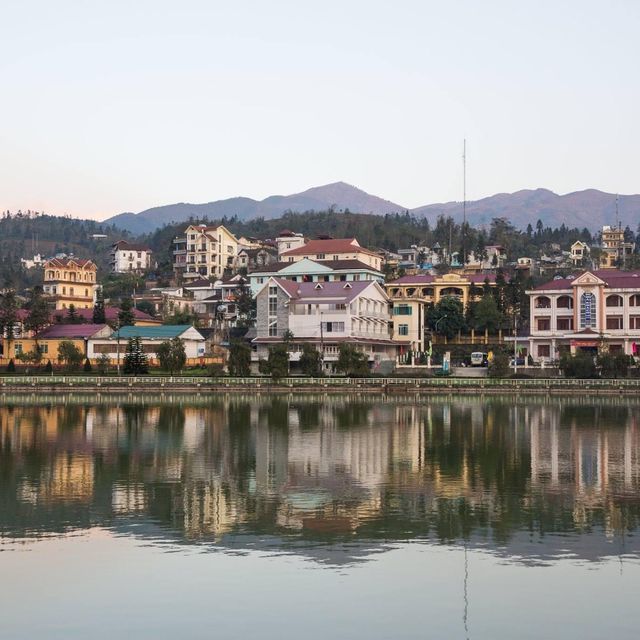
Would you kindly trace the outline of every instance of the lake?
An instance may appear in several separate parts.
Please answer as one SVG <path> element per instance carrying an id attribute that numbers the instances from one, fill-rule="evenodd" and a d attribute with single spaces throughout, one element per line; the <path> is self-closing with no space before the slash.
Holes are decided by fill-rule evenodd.
<path id="1" fill-rule="evenodd" d="M 637 586 L 640 579 L 640 401 L 629 397 L 363 397 L 356 395 L 264 396 L 4 396 L 0 408 L 0 639 L 152 638 L 355 638 L 378 639 L 449 638 L 637 638 L 640 632 Z"/>

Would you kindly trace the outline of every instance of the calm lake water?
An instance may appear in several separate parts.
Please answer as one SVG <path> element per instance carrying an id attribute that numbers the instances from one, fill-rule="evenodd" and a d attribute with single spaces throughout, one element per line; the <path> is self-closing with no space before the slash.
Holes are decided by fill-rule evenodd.
<path id="1" fill-rule="evenodd" d="M 170 397 L 36 397 L 4 399 L 0 408 L 0 639 L 149 638 L 364 638 L 368 639 L 441 638 L 639 638 L 640 401 L 627 398 L 370 398 L 355 396 Z"/>

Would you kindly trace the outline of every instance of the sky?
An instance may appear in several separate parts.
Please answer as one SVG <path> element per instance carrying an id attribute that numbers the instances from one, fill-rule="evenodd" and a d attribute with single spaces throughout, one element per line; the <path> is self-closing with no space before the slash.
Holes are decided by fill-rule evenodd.
<path id="1" fill-rule="evenodd" d="M 290 1 L 144 0 L 131 1 L 3 0 L 0 4 L 0 210 L 33 209 L 55 214 L 102 219 L 115 214 L 178 202 L 205 202 L 241 195 L 260 199 L 341 180 L 407 207 L 462 199 L 462 147 L 467 140 L 467 198 L 472 200 L 500 192 L 542 187 L 565 193 L 591 187 L 622 194 L 640 193 L 638 166 L 640 85 L 637 81 L 640 52 L 640 1 L 501 1 L 359 0 Z"/>

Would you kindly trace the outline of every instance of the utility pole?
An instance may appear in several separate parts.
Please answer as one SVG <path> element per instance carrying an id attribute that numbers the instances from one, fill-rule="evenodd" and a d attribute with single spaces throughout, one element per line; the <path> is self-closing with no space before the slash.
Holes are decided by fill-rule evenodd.
<path id="1" fill-rule="evenodd" d="M 466 137 L 463 141 L 463 153 L 462 157 L 463 161 L 463 216 L 462 237 L 463 269 L 465 268 L 467 260 L 466 241 L 466 224 L 467 220 L 466 215 Z"/>

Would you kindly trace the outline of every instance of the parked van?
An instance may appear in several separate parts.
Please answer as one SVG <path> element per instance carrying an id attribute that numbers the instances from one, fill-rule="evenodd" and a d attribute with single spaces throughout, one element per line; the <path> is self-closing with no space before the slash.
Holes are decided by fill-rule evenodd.
<path id="1" fill-rule="evenodd" d="M 472 352 L 470 359 L 471 366 L 487 366 L 488 362 L 487 358 L 487 354 L 483 352 Z"/>

